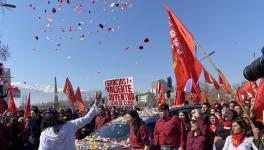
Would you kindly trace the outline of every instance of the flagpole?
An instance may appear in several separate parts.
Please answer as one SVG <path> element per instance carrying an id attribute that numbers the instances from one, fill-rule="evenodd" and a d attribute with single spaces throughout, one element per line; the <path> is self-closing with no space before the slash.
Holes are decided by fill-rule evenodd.
<path id="1" fill-rule="evenodd" d="M 246 112 L 247 112 L 244 107 L 237 98 L 235 93 L 233 89 L 232 90 L 232 86 L 230 89 L 231 93 L 234 97 L 236 101 L 240 106 L 244 112 L 246 117 L 249 119 L 251 124 L 252 128 L 256 128 L 256 127 L 250 117 Z M 203 54 L 212 66 L 216 71 L 217 73 L 218 71 L 218 69 L 211 59 L 207 54 L 203 48 L 201 46 L 196 40 L 194 40 L 197 45 L 202 52 Z M 225 80 L 227 80 L 226 78 Z"/>

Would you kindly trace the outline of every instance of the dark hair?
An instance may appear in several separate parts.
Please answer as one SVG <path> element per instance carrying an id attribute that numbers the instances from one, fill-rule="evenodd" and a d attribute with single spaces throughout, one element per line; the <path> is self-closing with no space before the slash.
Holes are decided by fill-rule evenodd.
<path id="1" fill-rule="evenodd" d="M 232 121 L 238 118 L 238 116 L 236 112 L 234 110 L 228 109 L 225 114 L 224 117 L 225 117 L 227 113 L 232 113 L 233 116 L 231 120 Z"/>
<path id="2" fill-rule="evenodd" d="M 39 110 L 37 106 L 32 106 L 32 109 L 31 110 L 36 113 L 40 113 Z"/>
<path id="3" fill-rule="evenodd" d="M 210 103 L 209 103 L 206 102 L 201 105 L 205 105 L 209 108 L 211 108 L 211 107 Z"/>
<path id="4" fill-rule="evenodd" d="M 159 111 L 162 111 L 169 110 L 169 106 L 168 105 L 164 103 L 165 104 L 161 104 L 158 108 Z"/>
<path id="5" fill-rule="evenodd" d="M 247 131 L 246 122 L 242 119 L 244 118 L 238 118 L 234 120 L 233 119 L 232 123 L 237 123 L 241 128 L 243 134 L 246 135 Z"/>
<path id="6" fill-rule="evenodd" d="M 53 127 L 55 134 L 58 134 L 59 130 L 58 124 L 59 125 L 58 113 L 57 111 L 53 109 L 50 109 L 46 111 L 43 114 L 43 116 L 41 124 L 41 130 L 43 131 L 48 128 L 51 127 Z"/>
<path id="7" fill-rule="evenodd" d="M 242 110 L 241 106 L 239 104 L 235 104 L 234 108 L 235 107 L 237 106 Z"/>
<path id="8" fill-rule="evenodd" d="M 137 135 L 138 131 L 140 126 L 143 121 L 142 120 L 139 116 L 138 112 L 136 110 L 132 110 L 127 113 L 132 117 L 133 121 L 133 124 L 132 124 L 134 128 L 134 134 Z"/>
<path id="9" fill-rule="evenodd" d="M 229 105 L 226 103 L 225 102 L 222 106 L 224 109 L 224 107 L 229 108 Z"/>
<path id="10" fill-rule="evenodd" d="M 184 123 L 185 123 L 189 124 L 190 123 L 189 112 L 187 111 L 181 111 L 178 113 L 183 113 L 185 117 L 185 119 Z"/>

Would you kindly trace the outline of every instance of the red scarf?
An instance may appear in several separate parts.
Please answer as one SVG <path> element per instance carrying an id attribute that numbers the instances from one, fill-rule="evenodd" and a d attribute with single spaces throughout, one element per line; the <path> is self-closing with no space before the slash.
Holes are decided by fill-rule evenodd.
<path id="1" fill-rule="evenodd" d="M 232 127 L 232 122 L 230 121 L 224 121 L 223 124 L 225 127 Z"/>
<path id="2" fill-rule="evenodd" d="M 214 132 L 216 131 L 217 126 L 215 125 L 211 125 L 210 128 L 211 131 Z"/>
<path id="3" fill-rule="evenodd" d="M 232 137 L 232 142 L 233 146 L 237 148 L 243 141 L 244 139 L 244 134 L 243 133 L 239 133 L 237 134 L 232 134 L 231 139 Z"/>

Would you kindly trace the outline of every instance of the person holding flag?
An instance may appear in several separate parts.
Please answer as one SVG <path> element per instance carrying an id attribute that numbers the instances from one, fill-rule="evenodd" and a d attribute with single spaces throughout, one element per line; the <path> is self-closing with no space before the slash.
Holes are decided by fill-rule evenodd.
<path id="1" fill-rule="evenodd" d="M 87 124 L 91 122 L 98 112 L 98 107 L 97 107 L 101 100 L 101 96 L 96 96 L 95 104 L 91 107 L 90 111 L 83 117 L 63 123 L 60 124 L 58 120 L 58 113 L 54 110 L 49 110 L 43 113 L 42 128 L 42 133 L 41 131 L 39 150 L 68 150 L 72 150 L 76 149 L 75 144 L 75 135 L 76 131 Z"/>

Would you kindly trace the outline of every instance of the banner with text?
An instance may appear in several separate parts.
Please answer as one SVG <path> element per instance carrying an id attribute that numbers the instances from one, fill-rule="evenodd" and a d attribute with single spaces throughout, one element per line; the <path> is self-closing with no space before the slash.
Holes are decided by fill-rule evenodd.
<path id="1" fill-rule="evenodd" d="M 111 106 L 133 106 L 135 103 L 135 97 L 133 83 L 133 77 L 126 77 L 122 78 L 108 80 L 104 80 L 104 84 L 107 92 L 108 92 L 108 105 Z"/>

